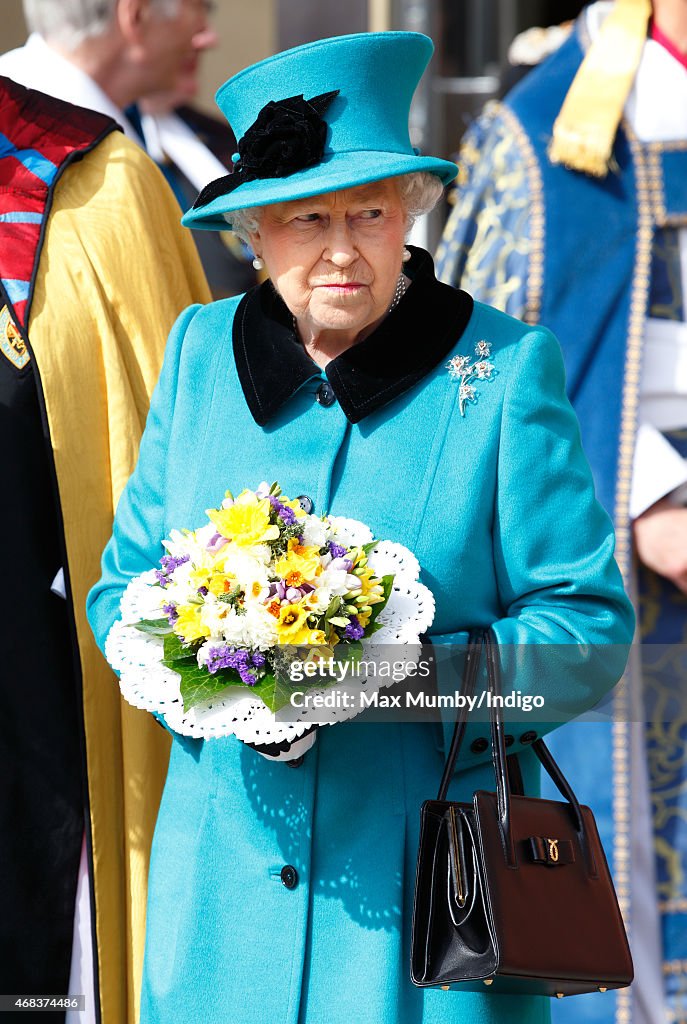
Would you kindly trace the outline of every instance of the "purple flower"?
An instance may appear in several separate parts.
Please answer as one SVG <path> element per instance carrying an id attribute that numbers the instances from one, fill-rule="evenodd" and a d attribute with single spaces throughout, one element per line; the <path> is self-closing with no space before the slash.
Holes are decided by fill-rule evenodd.
<path id="1" fill-rule="evenodd" d="M 283 523 L 288 526 L 293 525 L 296 521 L 296 516 L 293 510 L 280 502 L 277 497 L 271 495 L 269 498 L 270 503 L 277 513 L 278 517 L 282 519 Z"/>
<path id="2" fill-rule="evenodd" d="M 167 586 L 170 581 L 166 574 L 160 570 L 155 569 L 155 574 L 157 581 L 163 588 Z"/>
<path id="3" fill-rule="evenodd" d="M 224 536 L 216 532 L 206 545 L 206 550 L 213 554 L 217 553 L 220 549 L 226 545 L 229 541 Z"/>
<path id="4" fill-rule="evenodd" d="M 178 619 L 178 614 L 176 610 L 176 606 L 172 603 L 168 603 L 163 606 L 163 613 L 168 617 L 170 625 L 174 626 Z"/>
<path id="5" fill-rule="evenodd" d="M 329 550 L 333 560 L 334 559 L 342 558 L 348 553 L 346 547 L 340 545 L 333 541 L 329 541 Z"/>
<path id="6" fill-rule="evenodd" d="M 350 572 L 353 562 L 348 558 L 339 557 L 333 558 L 329 567 L 332 569 L 345 570 L 346 572 Z"/>
<path id="7" fill-rule="evenodd" d="M 209 592 L 207 587 L 203 586 L 201 586 L 198 590 L 198 594 L 203 597 L 207 596 L 208 592 Z"/>
<path id="8" fill-rule="evenodd" d="M 356 641 L 361 639 L 364 634 L 364 629 L 360 624 L 356 616 L 352 616 L 344 631 L 344 638 Z"/>
<path id="9" fill-rule="evenodd" d="M 262 667 L 265 663 L 265 656 L 260 652 L 252 652 L 248 650 L 232 647 L 226 644 L 213 646 L 206 656 L 205 665 L 209 673 L 214 675 L 222 669 L 230 669 L 236 672 L 244 684 L 253 686 L 259 681 L 255 669 Z"/>
<path id="10" fill-rule="evenodd" d="M 160 563 L 164 572 L 171 575 L 177 567 L 189 561 L 191 557 L 187 554 L 180 556 L 165 555 L 160 559 Z"/>

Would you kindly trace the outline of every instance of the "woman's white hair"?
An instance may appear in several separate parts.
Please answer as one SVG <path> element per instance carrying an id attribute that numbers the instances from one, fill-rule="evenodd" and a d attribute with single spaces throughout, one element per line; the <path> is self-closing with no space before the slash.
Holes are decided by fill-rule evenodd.
<path id="1" fill-rule="evenodd" d="M 115 15 L 118 0 L 23 0 L 24 14 L 28 29 L 58 43 L 70 52 L 74 50 L 85 40 L 102 35 L 112 23 Z M 165 16 L 173 16 L 177 13 L 181 0 L 151 0 L 152 4 Z"/>
<path id="2" fill-rule="evenodd" d="M 444 187 L 440 179 L 429 171 L 407 173 L 398 177 L 401 199 L 406 211 L 406 236 L 409 234 L 417 217 L 427 213 L 432 210 L 442 196 Z M 250 236 L 259 230 L 260 216 L 264 207 L 248 207 L 225 214 L 225 218 L 231 225 L 233 232 L 250 246 Z"/>

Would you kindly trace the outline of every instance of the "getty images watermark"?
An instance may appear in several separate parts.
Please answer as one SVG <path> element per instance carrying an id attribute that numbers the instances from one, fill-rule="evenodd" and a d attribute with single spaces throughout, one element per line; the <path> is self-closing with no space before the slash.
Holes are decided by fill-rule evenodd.
<path id="1" fill-rule="evenodd" d="M 524 716 L 545 707 L 545 699 L 541 694 L 526 693 L 516 689 L 502 695 L 494 695 L 481 687 L 478 693 L 468 694 L 455 685 L 455 673 L 452 673 L 454 685 L 438 688 L 436 660 L 433 654 L 427 657 L 395 659 L 380 657 L 350 661 L 340 661 L 333 657 L 316 661 L 295 660 L 289 665 L 290 691 L 288 703 L 277 715 L 282 719 L 316 717 L 318 712 L 337 709 L 361 712 L 371 710 L 402 713 L 402 717 L 413 718 L 424 712 L 467 709 L 471 714 L 481 710 L 488 716 L 490 709 L 499 708 L 506 712 L 516 711 Z"/>

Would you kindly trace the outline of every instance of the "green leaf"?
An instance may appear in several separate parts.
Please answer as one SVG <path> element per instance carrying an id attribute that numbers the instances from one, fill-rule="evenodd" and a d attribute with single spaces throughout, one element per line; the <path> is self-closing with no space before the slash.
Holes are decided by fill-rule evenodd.
<path id="1" fill-rule="evenodd" d="M 335 662 L 342 664 L 349 663 L 356 664 L 360 661 L 363 653 L 363 644 L 359 641 L 352 641 L 348 642 L 344 642 L 338 645 L 335 650 Z"/>
<path id="2" fill-rule="evenodd" d="M 349 619 L 346 617 L 333 616 L 328 619 L 330 624 L 336 626 L 345 628 L 349 623 Z"/>
<path id="3" fill-rule="evenodd" d="M 150 619 L 142 620 L 134 624 L 136 629 L 146 634 L 158 636 L 165 636 L 173 631 L 167 618 L 161 618 L 159 619 Z"/>
<path id="4" fill-rule="evenodd" d="M 234 680 L 221 673 L 212 676 L 205 668 L 200 668 L 194 659 L 188 662 L 177 661 L 168 666 L 181 675 L 181 694 L 185 712 L 200 703 L 216 696 L 229 686 L 236 685 Z"/>
<path id="5" fill-rule="evenodd" d="M 332 599 L 325 613 L 325 623 L 329 622 L 332 617 L 335 616 L 342 604 L 342 599 L 338 596 L 332 597 Z"/>
<path id="6" fill-rule="evenodd" d="M 378 545 L 378 541 L 374 540 L 371 543 L 365 544 L 361 546 L 366 556 L 369 556 L 370 552 Z"/>
<path id="7" fill-rule="evenodd" d="M 372 621 L 371 620 L 365 630 L 365 637 L 367 638 L 383 628 L 382 624 Z"/>
<path id="8" fill-rule="evenodd" d="M 305 688 L 303 682 L 297 683 L 291 681 L 288 677 L 280 676 L 276 677 L 272 674 L 268 674 L 257 684 L 249 689 L 259 697 L 273 713 L 290 703 L 291 695 L 297 691 L 301 691 Z"/>
<path id="9" fill-rule="evenodd" d="M 393 573 L 381 577 L 384 601 L 372 605 L 372 609 L 370 619 L 368 625 L 375 622 L 379 614 L 384 608 L 388 602 L 393 587 L 394 577 Z"/>
<path id="10" fill-rule="evenodd" d="M 164 663 L 169 667 L 173 668 L 178 671 L 175 663 L 181 661 L 190 659 L 196 662 L 196 656 L 193 648 L 184 644 L 179 636 L 172 632 L 164 637 Z"/>

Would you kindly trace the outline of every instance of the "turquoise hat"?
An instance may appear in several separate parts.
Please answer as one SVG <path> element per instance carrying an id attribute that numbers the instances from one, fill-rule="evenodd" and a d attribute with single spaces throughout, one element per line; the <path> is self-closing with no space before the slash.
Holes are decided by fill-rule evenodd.
<path id="1" fill-rule="evenodd" d="M 207 185 L 181 222 L 194 229 L 225 230 L 231 228 L 224 215 L 241 208 L 260 206 L 331 192 L 417 171 L 432 172 L 446 185 L 458 174 L 455 163 L 419 154 L 410 143 L 408 124 L 410 105 L 415 89 L 433 53 L 433 42 L 425 35 L 409 32 L 386 32 L 349 35 L 320 40 L 278 54 L 249 67 L 228 80 L 216 93 L 216 100 L 239 141 L 233 172 Z"/>

